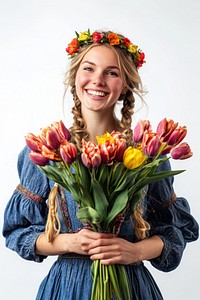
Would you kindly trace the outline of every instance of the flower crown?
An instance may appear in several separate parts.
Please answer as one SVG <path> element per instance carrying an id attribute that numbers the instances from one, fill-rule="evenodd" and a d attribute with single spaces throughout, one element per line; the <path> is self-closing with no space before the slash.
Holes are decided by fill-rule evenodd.
<path id="1" fill-rule="evenodd" d="M 66 52 L 72 57 L 74 57 L 74 53 L 75 55 L 81 47 L 87 45 L 94 43 L 101 43 L 99 44 L 107 43 L 113 46 L 117 46 L 120 48 L 124 49 L 131 54 L 134 63 L 136 67 L 136 68 L 140 68 L 145 62 L 144 57 L 145 59 L 145 54 L 134 44 L 127 38 L 117 34 L 113 32 L 101 32 L 95 31 L 92 34 L 88 28 L 88 31 L 81 32 L 79 35 L 76 31 L 76 38 L 73 39 L 66 49 Z"/>

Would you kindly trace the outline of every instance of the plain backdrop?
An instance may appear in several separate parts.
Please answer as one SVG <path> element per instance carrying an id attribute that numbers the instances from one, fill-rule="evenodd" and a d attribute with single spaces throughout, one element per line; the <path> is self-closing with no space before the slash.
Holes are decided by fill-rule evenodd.
<path id="1" fill-rule="evenodd" d="M 3 212 L 8 201 L 18 182 L 18 176 L 16 166 L 18 153 L 25 146 L 24 137 L 28 132 L 39 133 L 40 128 L 62 118 L 67 126 L 71 124 L 71 97 L 67 95 L 63 114 L 62 104 L 63 90 L 63 77 L 68 61 L 65 49 L 77 31 L 101 29 L 109 29 L 122 33 L 138 45 L 146 54 L 146 64 L 139 70 L 143 83 L 148 92 L 145 98 L 147 105 L 134 115 L 134 123 L 140 118 L 148 118 L 154 126 L 164 117 L 171 118 L 188 128 L 187 142 L 191 145 L 194 155 L 189 160 L 172 162 L 172 168 L 187 170 L 175 178 L 175 189 L 177 194 L 186 197 L 190 204 L 192 213 L 199 222 L 200 218 L 199 189 L 200 184 L 199 175 L 200 162 L 199 121 L 199 108 L 200 62 L 199 58 L 200 40 L 200 0 L 194 0 L 122 0 L 98 0 L 73 1 L 61 0 L 0 0 L 0 104 L 1 138 L 0 157 L 1 161 L 0 178 L 0 211 L 1 231 L 3 222 Z M 34 299 L 40 282 L 47 273 L 55 258 L 49 258 L 40 264 L 23 260 L 15 253 L 5 248 L 2 234 L 0 240 L 0 280 L 1 284 L 0 299 L 9 300 L 13 299 L 28 300 Z M 151 271 L 163 293 L 165 300 L 198 300 L 200 294 L 199 290 L 200 274 L 199 270 L 200 246 L 199 241 L 187 245 L 181 264 L 174 272 L 164 273 L 152 268 L 149 263 L 145 263 Z"/>

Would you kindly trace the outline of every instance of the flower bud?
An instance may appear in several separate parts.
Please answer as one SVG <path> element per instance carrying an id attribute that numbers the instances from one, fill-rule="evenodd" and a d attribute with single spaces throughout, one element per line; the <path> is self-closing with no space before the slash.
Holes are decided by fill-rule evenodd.
<path id="1" fill-rule="evenodd" d="M 60 148 L 60 154 L 64 162 L 68 163 L 66 164 L 70 164 L 72 163 L 76 160 L 77 156 L 77 150 L 76 146 L 72 143 L 69 142 L 65 140 L 65 141 L 62 142 Z"/>
<path id="2" fill-rule="evenodd" d="M 140 150 L 130 146 L 130 147 L 127 148 L 124 153 L 123 160 L 124 164 L 127 169 L 134 169 L 138 167 L 144 163 L 147 159 L 147 157 L 143 155 L 142 151 L 140 151 Z"/>
<path id="3" fill-rule="evenodd" d="M 151 126 L 150 121 L 146 120 L 141 120 L 139 121 L 138 121 L 134 129 L 133 134 L 133 141 L 136 143 L 141 142 L 143 137 L 143 135 L 146 130 L 150 130 L 151 128 Z"/>
<path id="4" fill-rule="evenodd" d="M 48 164 L 49 160 L 40 153 L 32 151 L 29 154 L 29 156 L 32 162 L 40 166 L 44 166 Z"/>
<path id="5" fill-rule="evenodd" d="M 162 143 L 158 135 L 159 134 L 154 133 L 150 131 L 146 131 L 144 134 L 142 144 L 142 148 L 145 154 L 152 157 L 155 157 L 158 153 L 160 149 Z"/>
<path id="6" fill-rule="evenodd" d="M 172 158 L 175 159 L 179 159 L 181 160 L 186 159 L 192 156 L 194 154 L 191 151 L 190 146 L 185 142 L 183 143 L 178 145 L 172 149 L 170 153 Z"/>

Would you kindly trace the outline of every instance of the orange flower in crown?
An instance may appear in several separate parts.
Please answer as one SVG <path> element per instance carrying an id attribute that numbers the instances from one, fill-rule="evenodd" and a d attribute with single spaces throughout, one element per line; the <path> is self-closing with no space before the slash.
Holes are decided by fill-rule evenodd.
<path id="1" fill-rule="evenodd" d="M 66 51 L 69 55 L 71 57 L 78 53 L 79 49 L 84 46 L 95 43 L 103 44 L 106 43 L 112 46 L 122 48 L 120 49 L 125 49 L 131 56 L 136 67 L 136 68 L 140 68 L 145 62 L 145 54 L 139 49 L 137 45 L 133 44 L 128 38 L 122 36 L 122 35 L 112 32 L 103 32 L 95 31 L 92 34 L 88 28 L 88 31 L 84 31 L 80 33 L 80 34 L 76 32 L 76 38 L 72 39 L 72 40 L 68 45 L 66 49 Z"/>
<path id="2" fill-rule="evenodd" d="M 111 46 L 115 45 L 119 45 L 120 44 L 120 40 L 118 36 L 116 35 L 118 34 L 116 34 L 112 32 L 113 33 L 108 34 L 108 38 L 110 45 L 113 45 Z"/>

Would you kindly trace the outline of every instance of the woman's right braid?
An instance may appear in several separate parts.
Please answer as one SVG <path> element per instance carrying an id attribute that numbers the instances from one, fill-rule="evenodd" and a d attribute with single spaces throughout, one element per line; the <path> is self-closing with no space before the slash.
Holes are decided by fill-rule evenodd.
<path id="1" fill-rule="evenodd" d="M 70 129 L 70 131 L 72 135 L 72 140 L 77 146 L 80 151 L 82 147 L 82 138 L 87 139 L 88 135 L 87 131 L 86 130 L 86 124 L 82 116 L 81 111 L 81 103 L 76 94 L 75 89 L 76 88 L 72 88 L 71 93 L 72 91 L 74 103 L 74 107 L 72 109 L 73 119 L 74 121 L 72 126 Z"/>
<path id="2" fill-rule="evenodd" d="M 131 92 L 127 92 L 123 101 L 124 101 L 123 106 L 121 110 L 122 117 L 120 123 L 120 127 L 122 128 L 123 132 L 122 132 L 125 137 L 126 137 L 127 143 L 129 145 L 131 144 L 132 138 L 132 131 L 131 127 L 132 123 L 132 116 L 134 112 L 133 112 L 135 100 L 133 95 Z"/>

